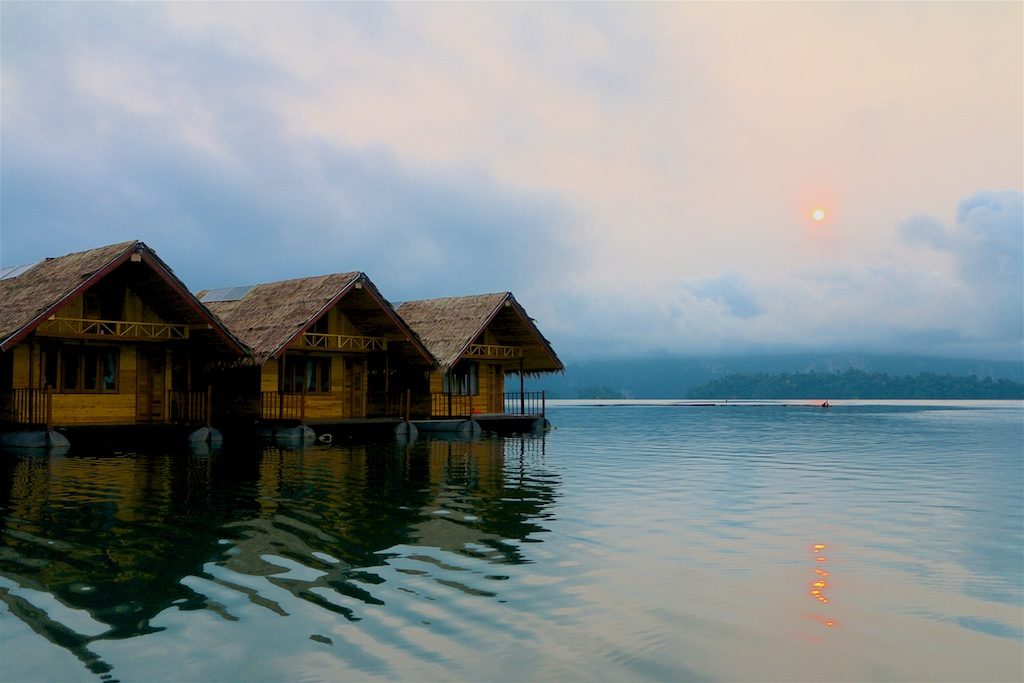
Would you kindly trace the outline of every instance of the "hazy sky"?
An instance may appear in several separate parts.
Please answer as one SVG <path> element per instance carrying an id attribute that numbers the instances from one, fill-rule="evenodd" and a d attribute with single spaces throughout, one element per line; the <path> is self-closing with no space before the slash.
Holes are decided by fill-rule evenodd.
<path id="1" fill-rule="evenodd" d="M 654 351 L 705 355 L 744 351 L 843 349 L 1014 358 L 1022 356 L 1024 217 L 1024 60 L 1022 3 L 670 3 L 644 4 L 80 3 L 2 2 L 1 264 L 13 265 L 126 239 L 145 240 L 194 290 L 349 270 L 364 270 L 391 300 L 513 290 L 566 360 Z"/>

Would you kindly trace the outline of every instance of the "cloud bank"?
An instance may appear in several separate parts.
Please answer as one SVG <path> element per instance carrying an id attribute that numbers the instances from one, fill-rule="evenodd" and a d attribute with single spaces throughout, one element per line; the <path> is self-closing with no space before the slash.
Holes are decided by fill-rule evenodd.
<path id="1" fill-rule="evenodd" d="M 364 270 L 393 300 L 513 289 L 566 359 L 659 352 L 706 354 L 772 350 L 853 349 L 1020 358 L 1022 345 L 1021 196 L 1024 163 L 1021 8 L 1014 4 L 849 4 L 485 5 L 463 4 L 4 3 L 2 29 L 0 263 L 14 264 L 124 239 L 145 239 L 196 289 L 354 269 Z M 818 205 L 828 210 L 822 224 L 807 218 Z"/>

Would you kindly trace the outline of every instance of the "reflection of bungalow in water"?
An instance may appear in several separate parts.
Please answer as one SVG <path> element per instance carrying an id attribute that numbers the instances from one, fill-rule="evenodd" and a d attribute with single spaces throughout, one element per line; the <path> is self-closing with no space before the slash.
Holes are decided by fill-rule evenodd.
<path id="1" fill-rule="evenodd" d="M 240 419 L 296 424 L 330 423 L 371 418 L 397 418 L 407 415 L 412 396 L 423 393 L 424 378 L 433 362 L 429 352 L 405 324 L 364 273 L 351 272 L 200 292 L 198 296 L 253 352 L 243 366 L 226 373 L 226 393 L 234 398 L 224 408 L 225 413 Z"/>
<path id="2" fill-rule="evenodd" d="M 4 268 L 0 273 L 0 424 L 38 427 L 182 422 L 201 423 L 210 421 L 209 366 L 238 358 L 246 352 L 242 344 L 202 306 L 154 251 L 141 242 L 131 241 L 44 260 L 29 266 Z"/>
<path id="3" fill-rule="evenodd" d="M 523 381 L 526 375 L 564 371 L 564 366 L 532 320 L 510 292 L 405 302 L 397 306 L 398 313 L 420 338 L 434 356 L 438 366 L 430 377 L 431 417 L 466 417 L 482 415 L 544 416 L 544 397 L 542 392 L 525 393 Z M 511 373 L 519 376 L 519 393 L 506 393 L 506 377 Z"/>

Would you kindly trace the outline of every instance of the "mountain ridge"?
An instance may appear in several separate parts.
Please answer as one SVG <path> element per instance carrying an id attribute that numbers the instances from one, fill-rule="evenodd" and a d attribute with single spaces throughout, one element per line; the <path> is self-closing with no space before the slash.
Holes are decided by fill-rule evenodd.
<path id="1" fill-rule="evenodd" d="M 596 387 L 617 392 L 627 398 L 684 398 L 692 387 L 733 374 L 752 373 L 772 374 L 806 372 L 842 373 L 850 369 L 899 376 L 913 376 L 926 373 L 1018 382 L 1024 381 L 1024 362 L 986 359 L 932 357 L 908 354 L 842 353 L 758 354 L 712 357 L 676 356 L 669 355 L 614 359 L 593 359 L 567 363 L 566 373 L 528 378 L 525 387 L 530 391 L 546 391 L 550 397 L 578 398 L 581 390 Z"/>

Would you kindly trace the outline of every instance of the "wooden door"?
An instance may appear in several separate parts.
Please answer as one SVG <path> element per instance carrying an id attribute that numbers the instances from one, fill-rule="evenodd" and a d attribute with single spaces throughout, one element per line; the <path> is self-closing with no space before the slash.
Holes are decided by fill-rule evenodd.
<path id="1" fill-rule="evenodd" d="M 363 359 L 346 357 L 344 361 L 344 382 L 342 415 L 347 418 L 360 418 L 365 417 L 365 407 L 364 403 L 365 393 L 364 389 L 365 373 L 365 363 Z"/>
<path id="2" fill-rule="evenodd" d="M 137 381 L 137 422 L 153 422 L 164 421 L 165 372 L 165 355 L 163 350 L 157 350 L 139 349 L 138 354 Z"/>
<path id="3" fill-rule="evenodd" d="M 503 413 L 503 370 L 502 366 L 496 364 L 491 366 L 488 411 L 494 413 Z"/>

